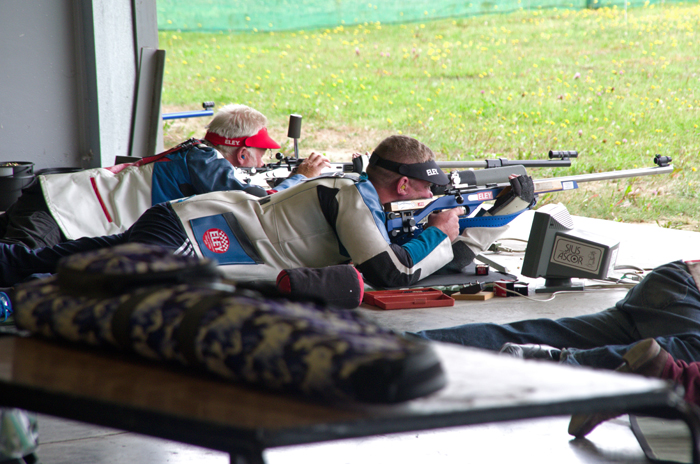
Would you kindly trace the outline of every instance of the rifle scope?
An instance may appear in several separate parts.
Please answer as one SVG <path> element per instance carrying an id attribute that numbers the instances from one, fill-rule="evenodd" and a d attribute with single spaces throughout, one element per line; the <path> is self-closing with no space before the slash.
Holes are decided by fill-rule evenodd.
<path id="1" fill-rule="evenodd" d="M 549 150 L 549 158 L 552 159 L 562 159 L 577 158 L 578 156 L 578 152 L 576 151 L 555 151 L 551 150 L 550 152 Z"/>
<path id="2" fill-rule="evenodd" d="M 482 168 L 487 169 L 519 165 L 529 167 L 567 167 L 571 166 L 571 160 L 567 158 L 548 160 L 512 160 L 500 158 L 498 159 L 488 159 L 480 161 L 438 161 L 437 163 L 440 168 L 447 169 Z"/>

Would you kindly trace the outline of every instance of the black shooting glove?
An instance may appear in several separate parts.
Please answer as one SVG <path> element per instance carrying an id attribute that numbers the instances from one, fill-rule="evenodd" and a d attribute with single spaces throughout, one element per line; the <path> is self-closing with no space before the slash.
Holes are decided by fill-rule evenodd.
<path id="1" fill-rule="evenodd" d="M 535 197 L 533 179 L 529 176 L 517 176 L 509 180 L 511 188 L 503 191 L 496 201 L 494 205 L 487 213 L 492 216 L 499 216 L 513 214 L 520 211 L 532 205 Z"/>

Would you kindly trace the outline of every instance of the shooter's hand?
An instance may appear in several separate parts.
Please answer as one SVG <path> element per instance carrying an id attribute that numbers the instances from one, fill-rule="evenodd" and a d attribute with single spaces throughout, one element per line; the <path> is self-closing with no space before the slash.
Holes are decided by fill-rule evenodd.
<path id="1" fill-rule="evenodd" d="M 445 233 L 449 238 L 452 243 L 459 234 L 459 216 L 464 214 L 465 212 L 463 207 L 458 207 L 452 209 L 440 211 L 440 212 L 433 213 L 428 216 L 427 227 L 436 227 Z"/>
<path id="2" fill-rule="evenodd" d="M 330 161 L 325 156 L 314 153 L 310 153 L 312 154 L 295 168 L 295 174 L 301 174 L 308 178 L 316 177 L 320 175 L 324 168 L 330 168 L 331 166 Z"/>
<path id="3" fill-rule="evenodd" d="M 355 153 L 352 154 L 352 158 L 353 172 L 357 173 L 361 173 L 366 172 L 367 167 L 369 166 L 370 153 L 365 151 L 365 154 Z"/>

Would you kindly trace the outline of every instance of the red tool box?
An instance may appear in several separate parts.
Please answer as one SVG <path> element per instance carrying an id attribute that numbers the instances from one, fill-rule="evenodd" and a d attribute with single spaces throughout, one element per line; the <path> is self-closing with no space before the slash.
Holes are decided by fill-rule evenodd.
<path id="1" fill-rule="evenodd" d="M 376 306 L 382 309 L 404 309 L 433 307 L 454 306 L 454 299 L 441 291 L 433 288 L 416 288 L 418 289 L 396 290 L 370 291 L 364 293 L 363 303 L 370 305 Z"/>

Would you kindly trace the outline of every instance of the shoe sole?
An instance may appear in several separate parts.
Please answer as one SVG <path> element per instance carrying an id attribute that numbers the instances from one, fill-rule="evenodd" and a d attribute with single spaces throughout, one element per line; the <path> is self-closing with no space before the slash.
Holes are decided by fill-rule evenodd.
<path id="1" fill-rule="evenodd" d="M 661 351 L 660 345 L 653 339 L 645 339 L 634 346 L 623 356 L 624 364 L 617 368 L 616 371 L 626 373 L 634 373 L 642 369 L 644 365 L 657 357 Z M 569 424 L 568 433 L 577 438 L 583 438 L 601 423 L 620 415 L 620 413 L 597 413 L 593 414 L 585 414 L 573 415 Z"/>
<path id="2" fill-rule="evenodd" d="M 568 429 L 568 433 L 578 439 L 583 438 L 591 432 L 596 427 L 601 423 L 619 416 L 621 413 L 597 413 L 593 414 L 578 414 L 572 416 Z"/>
<path id="3" fill-rule="evenodd" d="M 633 373 L 642 370 L 643 366 L 658 356 L 661 350 L 660 345 L 653 339 L 646 339 L 633 346 L 623 357 L 625 363 L 616 370 L 619 372 Z"/>

